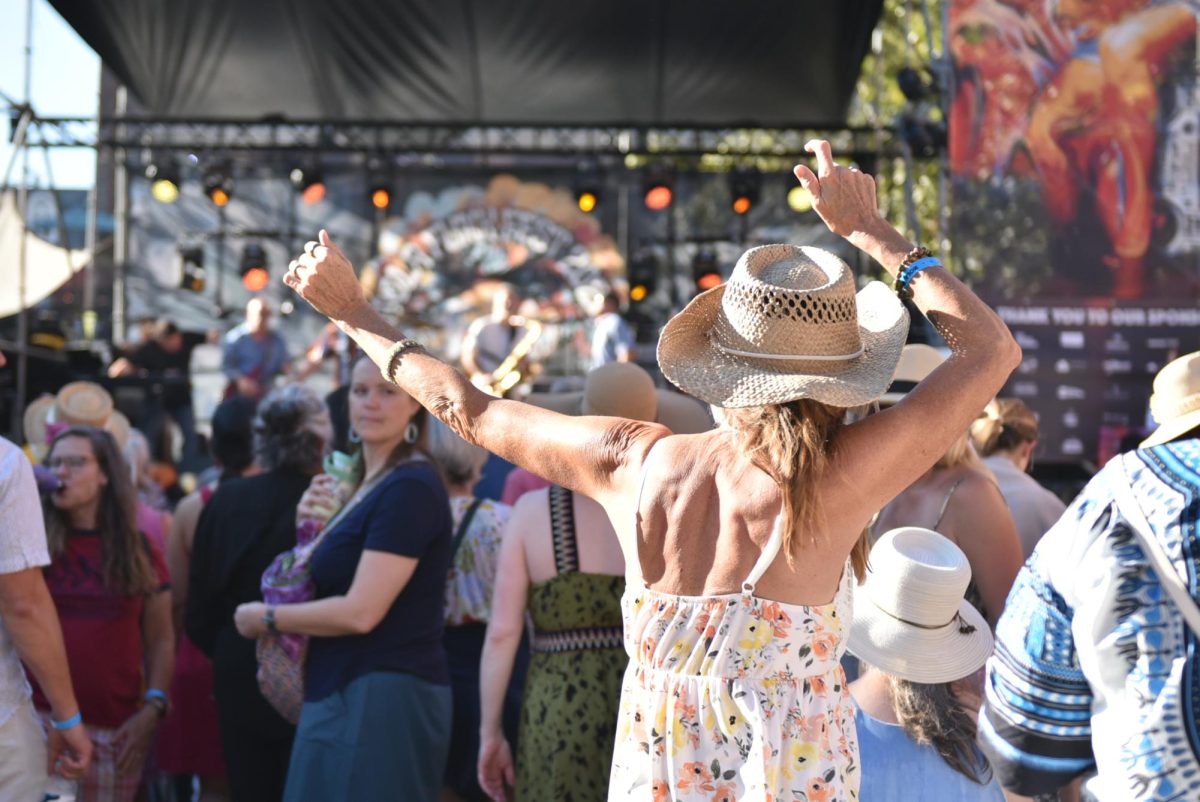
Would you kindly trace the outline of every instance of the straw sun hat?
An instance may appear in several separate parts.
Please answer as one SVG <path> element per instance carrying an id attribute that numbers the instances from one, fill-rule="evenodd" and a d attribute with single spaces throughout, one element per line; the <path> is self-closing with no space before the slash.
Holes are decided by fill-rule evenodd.
<path id="1" fill-rule="evenodd" d="M 895 294 L 881 282 L 871 282 L 856 295 L 853 276 L 848 266 L 834 254 L 815 247 L 767 245 L 744 252 L 727 283 L 699 295 L 664 327 L 658 346 L 658 360 L 664 376 L 685 392 L 719 407 L 743 407 L 778 404 L 807 397 L 833 406 L 854 407 L 875 400 L 888 386 L 908 331 L 908 314 Z"/>
<path id="2" fill-rule="evenodd" d="M 886 406 L 897 403 L 945 361 L 946 357 L 934 347 L 920 343 L 914 343 L 903 346 L 893 379 L 887 390 L 878 400 L 881 405 Z"/>
<path id="3" fill-rule="evenodd" d="M 1142 449 L 1167 443 L 1189 432 L 1200 425 L 1200 352 L 1195 352 L 1175 359 L 1162 368 L 1155 377 L 1150 400 L 1150 410 L 1159 427 L 1141 443 Z"/>
<path id="4" fill-rule="evenodd" d="M 64 385 L 55 396 L 45 396 L 34 401 L 27 408 L 23 417 L 24 435 L 34 454 L 40 461 L 48 451 L 49 441 L 53 439 L 53 432 L 74 425 L 85 425 L 105 429 L 113 435 L 119 449 L 123 449 L 128 439 L 131 427 L 127 418 L 114 408 L 112 396 L 97 383 L 80 381 Z"/>
<path id="5" fill-rule="evenodd" d="M 916 683 L 934 684 L 959 680 L 979 670 L 993 650 L 993 638 L 986 620 L 964 597 L 971 578 L 971 569 L 963 552 L 947 538 L 931 530 L 907 526 L 884 533 L 871 550 L 867 580 L 855 593 L 854 616 L 848 641 L 849 650 L 865 662 L 890 675 Z"/>

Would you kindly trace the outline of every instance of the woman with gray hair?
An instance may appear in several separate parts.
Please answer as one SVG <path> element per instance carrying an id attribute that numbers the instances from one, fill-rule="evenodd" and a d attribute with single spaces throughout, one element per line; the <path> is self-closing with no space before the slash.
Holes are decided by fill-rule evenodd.
<path id="1" fill-rule="evenodd" d="M 232 800 L 280 800 L 283 794 L 294 729 L 261 695 L 256 679 L 257 664 L 254 642 L 240 637 L 234 624 L 234 612 L 239 604 L 261 599 L 261 576 L 277 555 L 295 546 L 296 509 L 313 476 L 321 471 L 321 462 L 333 435 L 328 411 L 318 394 L 301 385 L 290 385 L 274 390 L 260 403 L 254 425 L 255 454 L 263 473 L 222 482 L 201 514 L 194 534 L 185 622 L 188 637 L 213 661 L 214 689 L 223 751 Z"/>
<path id="2" fill-rule="evenodd" d="M 492 602 L 501 542 L 512 508 L 494 500 L 473 497 L 489 452 L 462 439 L 443 423 L 435 419 L 429 424 L 428 449 L 442 472 L 450 499 L 454 530 L 453 557 L 445 588 L 445 623 L 444 638 L 453 695 L 453 719 L 449 757 L 445 776 L 446 788 L 458 798 L 472 800 L 486 799 L 477 781 L 475 759 L 479 749 L 480 705 L 480 663 Z M 510 684 L 505 713 L 514 740 L 520 704 L 520 681 Z"/>
<path id="3" fill-rule="evenodd" d="M 612 800 L 668 800 L 703 793 L 710 799 L 856 799 L 860 782 L 853 710 L 839 663 L 851 611 L 851 578 L 864 567 L 863 532 L 878 509 L 928 470 L 967 427 L 1020 361 L 1021 351 L 1003 322 L 963 284 L 880 216 L 872 177 L 833 162 L 829 142 L 812 141 L 817 171 L 800 164 L 795 172 L 827 226 L 896 276 L 894 290 L 874 281 L 857 293 L 854 276 L 841 258 L 818 248 L 773 244 L 744 253 L 727 283 L 701 294 L 665 326 L 657 353 L 664 375 L 684 391 L 723 409 L 721 429 L 696 435 L 674 435 L 662 425 L 601 416 L 571 417 L 488 396 L 389 323 L 368 304 L 350 263 L 324 231 L 290 267 L 285 281 L 356 340 L 389 378 L 465 438 L 526 469 L 604 505 L 626 556 L 627 589 L 621 603 L 629 664 L 622 689 L 609 795 Z M 847 426 L 846 409 L 871 403 L 887 389 L 909 327 L 901 297 L 910 297 L 950 343 L 953 354 L 901 403 Z"/>

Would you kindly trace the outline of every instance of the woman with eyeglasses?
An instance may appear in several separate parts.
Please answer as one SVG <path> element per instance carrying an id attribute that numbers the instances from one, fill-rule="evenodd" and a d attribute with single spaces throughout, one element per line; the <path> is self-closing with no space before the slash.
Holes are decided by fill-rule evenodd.
<path id="1" fill-rule="evenodd" d="M 167 713 L 167 690 L 173 669 L 174 646 L 168 573 L 163 553 L 136 526 L 136 495 L 129 470 L 111 434 L 95 427 L 73 426 L 55 436 L 44 463 L 62 483 L 43 504 L 52 563 L 44 574 L 60 618 L 71 673 L 83 720 L 95 747 L 93 764 L 81 780 L 78 800 L 132 801 L 137 793 L 146 759 L 161 718 Z M 50 710 L 45 698 L 37 691 L 34 704 L 42 711 Z"/>

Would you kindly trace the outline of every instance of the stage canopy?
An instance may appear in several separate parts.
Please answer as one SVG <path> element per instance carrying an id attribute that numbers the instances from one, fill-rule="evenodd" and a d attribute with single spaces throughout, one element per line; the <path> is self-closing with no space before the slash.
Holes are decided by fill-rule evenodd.
<path id="1" fill-rule="evenodd" d="M 53 5 L 133 92 L 147 115 L 154 117 L 382 121 L 426 124 L 837 127 L 842 124 L 883 0 L 520 0 L 177 0 L 50 0 Z"/>

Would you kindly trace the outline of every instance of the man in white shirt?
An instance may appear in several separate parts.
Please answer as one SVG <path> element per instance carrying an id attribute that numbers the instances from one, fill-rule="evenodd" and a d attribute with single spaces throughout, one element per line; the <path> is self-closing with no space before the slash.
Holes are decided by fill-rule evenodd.
<path id="1" fill-rule="evenodd" d="M 635 352 L 635 339 L 630 326 L 619 313 L 620 303 L 616 294 L 611 291 L 596 297 L 593 303 L 592 313 L 594 318 L 590 346 L 590 369 L 594 370 L 603 365 L 615 362 L 629 362 L 634 360 Z"/>
<path id="2" fill-rule="evenodd" d="M 45 529 L 33 470 L 23 451 L 11 442 L 0 437 L 0 802 L 28 802 L 42 799 L 49 773 L 54 771 L 71 780 L 80 777 L 89 765 L 93 747 L 81 722 L 69 674 L 56 608 L 43 579 L 42 567 L 49 564 Z M 22 662 L 38 681 L 51 705 L 54 726 L 47 741 L 33 708 Z M 6 361 L 0 352 L 0 367 Z"/>

